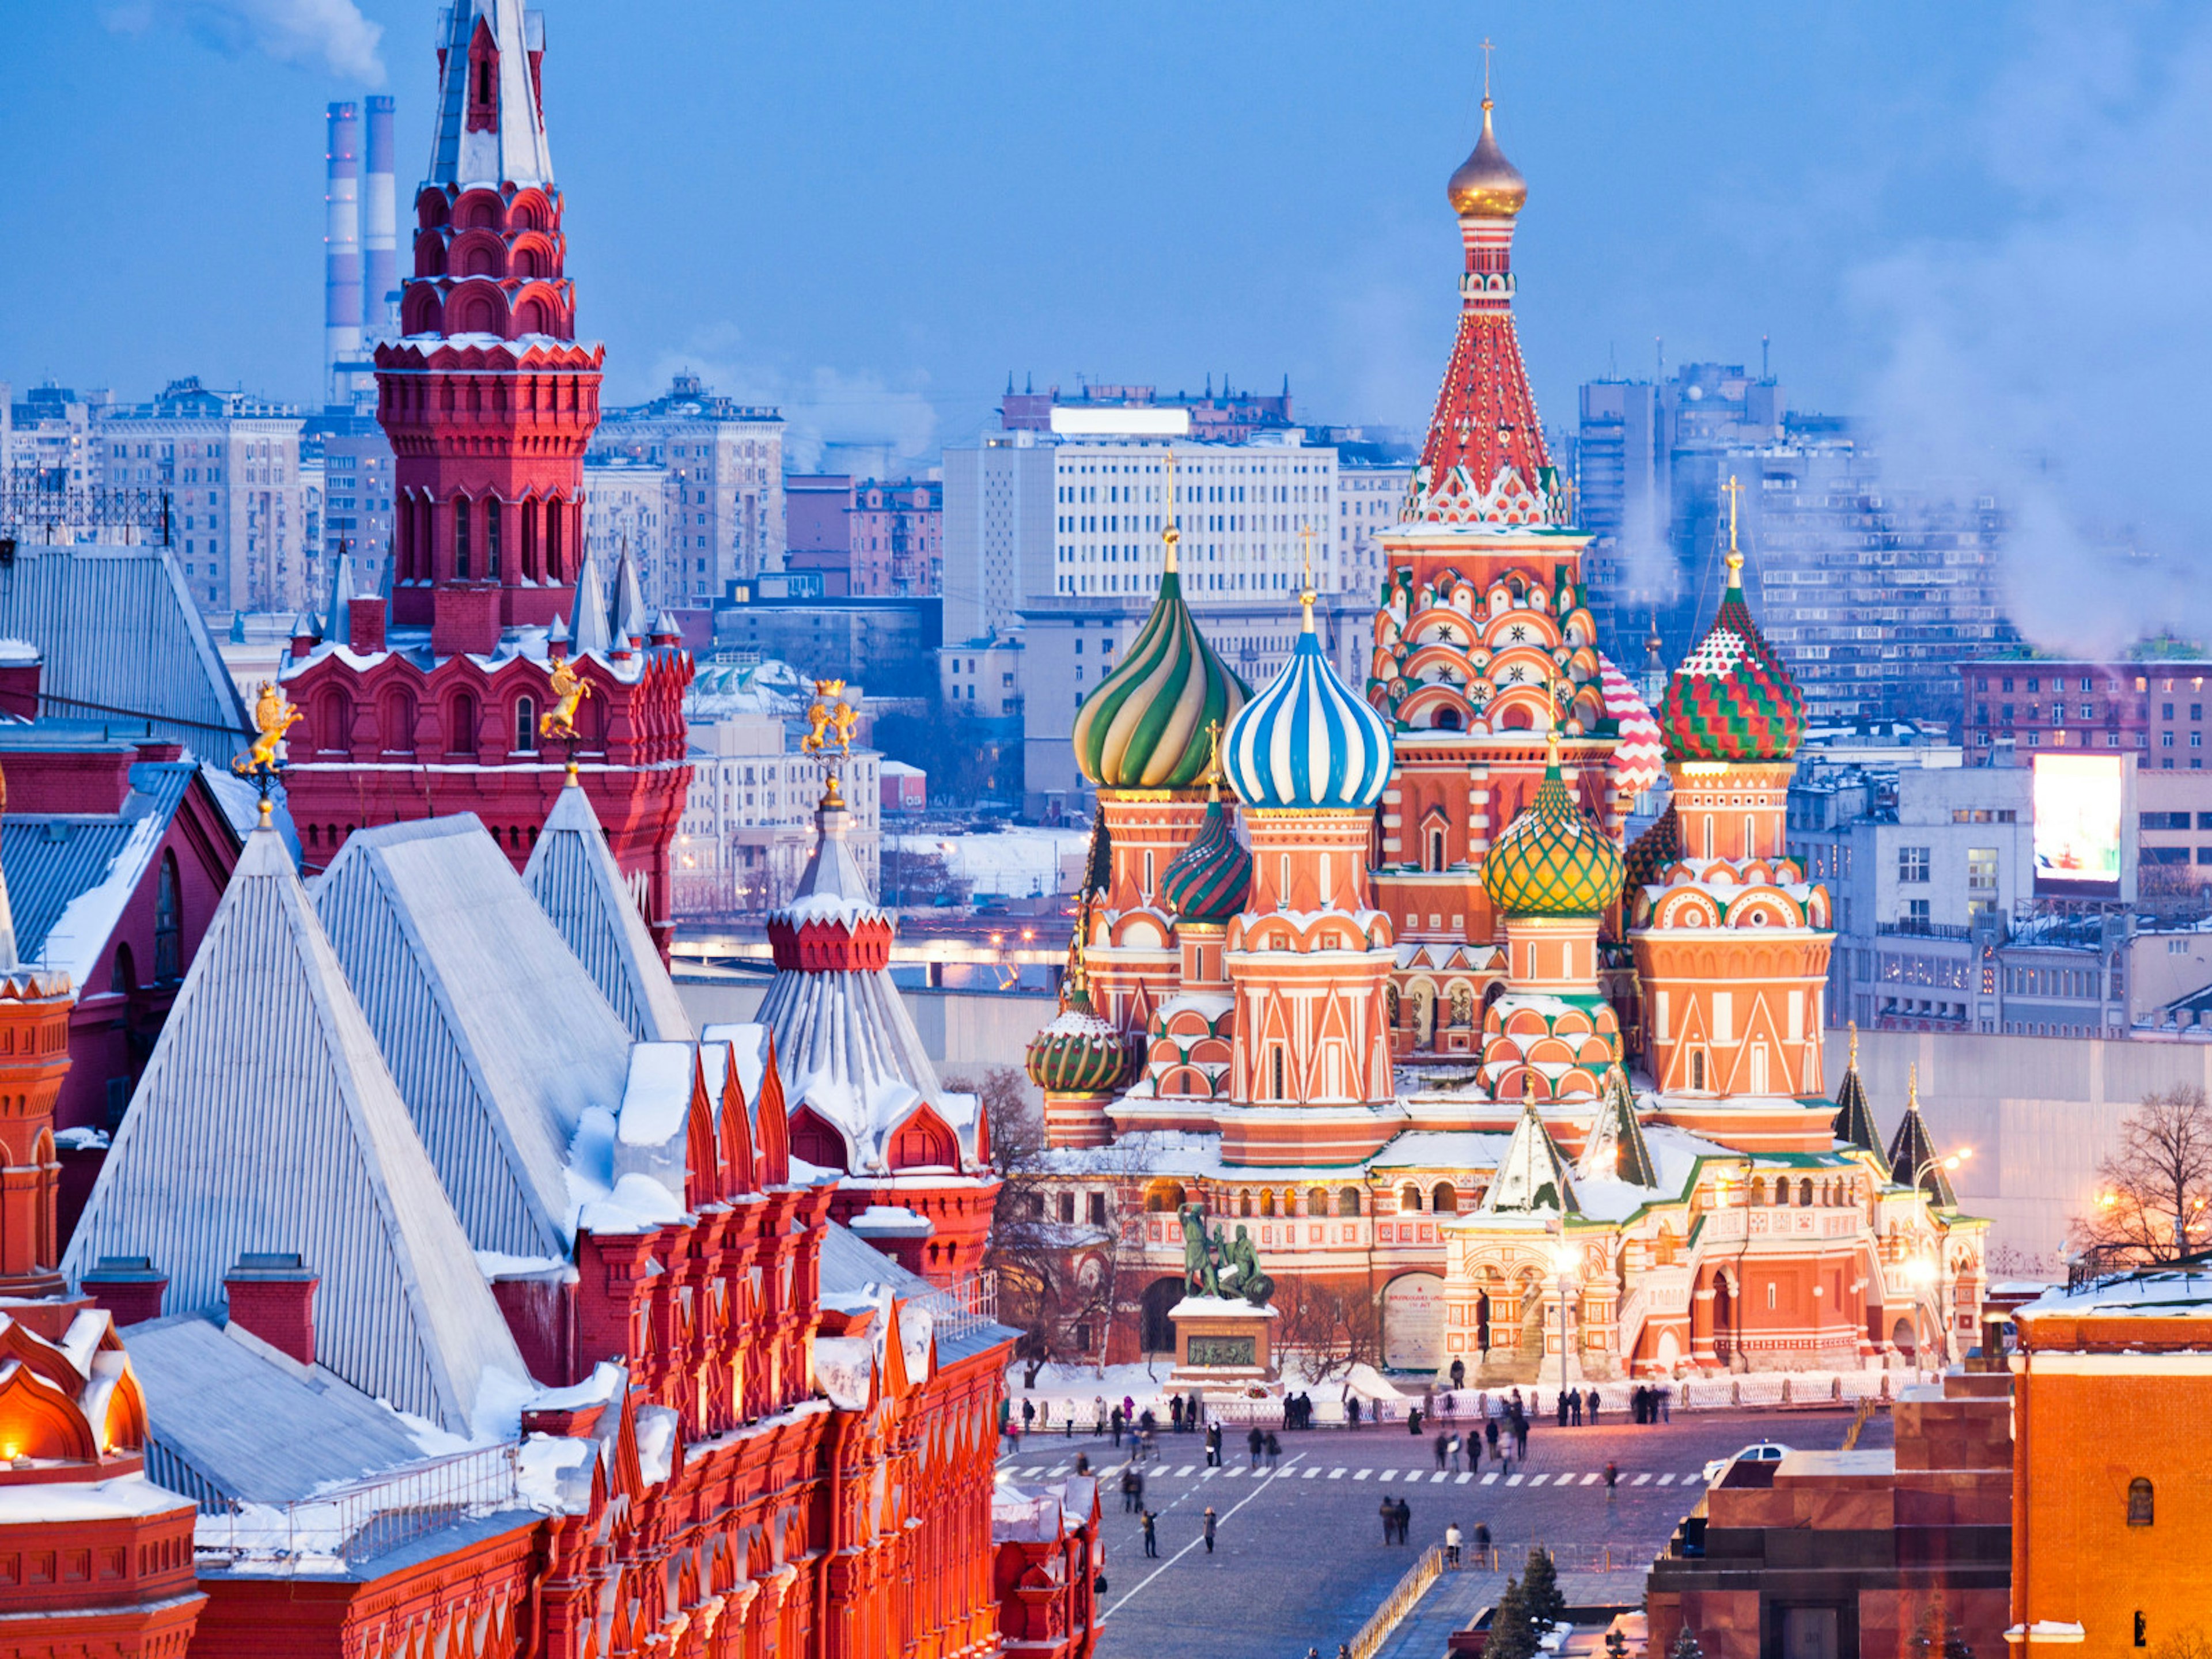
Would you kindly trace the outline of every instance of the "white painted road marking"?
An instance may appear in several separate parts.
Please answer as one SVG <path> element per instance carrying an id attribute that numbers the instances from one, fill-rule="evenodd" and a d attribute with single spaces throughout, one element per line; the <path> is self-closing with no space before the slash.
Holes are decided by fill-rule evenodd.
<path id="1" fill-rule="evenodd" d="M 1352 1478 L 1356 1480 L 1365 1480 L 1374 1473 L 1371 1469 L 1363 1468 L 1355 1473 Z"/>
<path id="2" fill-rule="evenodd" d="M 1481 1478 L 1481 1484 L 1487 1486 L 1495 1483 L 1499 1478 L 1499 1474 L 1496 1470 L 1484 1474 Z"/>
<path id="3" fill-rule="evenodd" d="M 1639 1486 L 1645 1484 L 1650 1481 L 1653 1476 L 1648 1472 L 1637 1474 L 1632 1481 L 1632 1485 Z"/>
<path id="4" fill-rule="evenodd" d="M 1672 1473 L 1662 1474 L 1658 1478 L 1657 1484 L 1663 1486 L 1672 1484 L 1675 1478 Z"/>
<path id="5" fill-rule="evenodd" d="M 1344 1478 L 1348 1471 L 1343 1468 L 1339 1468 L 1330 1470 L 1328 1478 L 1333 1480 Z"/>
<path id="6" fill-rule="evenodd" d="M 1516 1474 L 1507 1477 L 1506 1483 L 1509 1486 L 1517 1486 L 1522 1484 L 1525 1477 L 1521 1474 Z"/>

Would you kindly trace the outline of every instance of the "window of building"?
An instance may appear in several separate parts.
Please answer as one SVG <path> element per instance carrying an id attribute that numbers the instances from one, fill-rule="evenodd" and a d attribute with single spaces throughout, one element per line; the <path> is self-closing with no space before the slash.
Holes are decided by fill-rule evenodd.
<path id="1" fill-rule="evenodd" d="M 1898 878 L 1902 883 L 1926 883 L 1929 880 L 1930 850 L 1928 847 L 1899 846 Z"/>
<path id="2" fill-rule="evenodd" d="M 1924 899 L 1907 900 L 1906 920 L 1914 927 L 1924 930 L 1931 922 L 1930 901 Z"/>
<path id="3" fill-rule="evenodd" d="M 1996 848 L 1969 848 L 1967 854 L 1967 886 L 1971 903 L 1981 907 L 1993 902 L 1998 883 L 1998 853 Z"/>
<path id="4" fill-rule="evenodd" d="M 156 981 L 172 983 L 182 976 L 181 948 L 181 897 L 178 862 L 173 851 L 165 851 L 160 865 L 155 904 L 154 935 L 154 964 Z"/>
<path id="5" fill-rule="evenodd" d="M 2154 1493 L 2152 1482 L 2146 1478 L 2136 1477 L 2129 1483 L 2127 1500 L 2127 1524 L 2131 1527 L 2153 1525 Z"/>

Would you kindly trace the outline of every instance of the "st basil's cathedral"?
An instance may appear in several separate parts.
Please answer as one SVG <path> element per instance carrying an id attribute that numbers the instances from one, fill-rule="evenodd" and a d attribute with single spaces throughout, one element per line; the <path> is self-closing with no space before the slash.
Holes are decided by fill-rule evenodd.
<path id="1" fill-rule="evenodd" d="M 1599 1379 L 1892 1364 L 1978 1327 L 1986 1224 L 1960 1213 L 1912 1102 L 1886 1149 L 1853 1064 L 1828 1098 L 1821 1056 L 1832 901 L 1786 850 L 1785 796 L 1805 719 L 1801 692 L 1746 604 L 1732 529 L 1729 588 L 1710 627 L 1651 707 L 1597 647 L 1569 490 L 1546 445 L 1515 331 L 1512 244 L 1528 187 L 1498 146 L 1487 98 L 1479 143 L 1448 182 L 1465 252 L 1458 329 L 1401 522 L 1379 535 L 1386 564 L 1364 687 L 1346 685 L 1318 645 L 1307 593 L 1303 636 L 1279 676 L 1255 690 L 1209 645 L 1182 595 L 1172 516 L 1156 609 L 1119 667 L 1084 702 L 1073 736 L 1079 766 L 1098 793 L 1093 850 L 1058 1016 L 1030 1047 L 1029 1073 L 1044 1093 L 1050 1181 L 1119 1206 L 1140 1260 L 1139 1291 L 1119 1298 L 1115 1354 L 1171 1346 L 1167 1310 L 1182 1297 L 1182 1205 L 1244 1228 L 1277 1285 L 1354 1292 L 1379 1308 L 1386 1364 L 1500 1382 L 1572 1371 Z M 1631 844 L 1629 813 L 1664 778 L 1668 805 Z"/>

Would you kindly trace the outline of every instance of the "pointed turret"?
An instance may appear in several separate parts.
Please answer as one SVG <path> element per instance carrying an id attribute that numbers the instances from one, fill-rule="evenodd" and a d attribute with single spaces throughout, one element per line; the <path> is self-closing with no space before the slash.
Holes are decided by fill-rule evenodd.
<path id="1" fill-rule="evenodd" d="M 1618 1180 L 1649 1188 L 1659 1186 L 1659 1176 L 1639 1124 L 1632 1088 L 1621 1057 L 1620 1040 L 1615 1034 L 1613 1062 L 1607 1073 L 1577 1172 L 1584 1179 Z"/>
<path id="2" fill-rule="evenodd" d="M 1938 1157 L 1917 1102 L 1917 1065 L 1909 1072 L 1908 1100 L 1905 1113 L 1887 1152 L 1893 1180 L 1899 1184 L 1917 1185 L 1936 1207 L 1956 1210 L 1959 1201 L 1948 1176 L 1948 1166 L 1956 1160 Z"/>
<path id="3" fill-rule="evenodd" d="M 328 601 L 324 613 L 322 635 L 326 642 L 333 642 L 345 636 L 348 628 L 351 599 L 356 596 L 356 573 L 350 553 L 341 551 L 332 561 L 332 576 Z"/>
<path id="4" fill-rule="evenodd" d="M 625 541 L 619 552 L 616 580 L 612 619 L 615 625 L 617 648 L 642 645 L 652 630 L 635 564 Z"/>
<path id="5" fill-rule="evenodd" d="M 554 180 L 540 99 L 539 67 L 544 47 L 543 18 L 517 0 L 453 0 L 444 14 L 445 31 L 441 40 L 438 121 L 428 176 L 430 184 L 549 186 Z"/>
<path id="6" fill-rule="evenodd" d="M 1482 1213 L 1514 1214 L 1551 1211 L 1576 1215 L 1581 1212 L 1570 1166 L 1538 1115 L 1532 1093 L 1524 1097 L 1523 1110 L 1480 1209 Z"/>
<path id="7" fill-rule="evenodd" d="M 599 568 L 596 550 L 587 546 L 580 562 L 574 591 L 570 655 L 580 657 L 590 652 L 607 655 L 613 647 L 613 635 L 606 605 L 605 585 Z"/>
<path id="8" fill-rule="evenodd" d="M 1855 1021 L 1850 1024 L 1847 1067 L 1837 1091 L 1833 1133 L 1837 1142 L 1869 1155 L 1883 1180 L 1890 1178 L 1893 1168 L 1884 1151 L 1858 1069 L 1858 1030 Z"/>

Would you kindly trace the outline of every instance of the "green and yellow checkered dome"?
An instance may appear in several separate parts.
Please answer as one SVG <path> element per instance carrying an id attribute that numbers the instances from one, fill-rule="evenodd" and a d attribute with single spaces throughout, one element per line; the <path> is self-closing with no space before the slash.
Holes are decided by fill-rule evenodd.
<path id="1" fill-rule="evenodd" d="M 1093 786 L 1117 789 L 1188 788 L 1203 777 L 1210 758 L 1209 727 L 1218 722 L 1224 728 L 1250 696 L 1249 688 L 1218 656 L 1200 633 L 1180 591 L 1176 555 L 1176 531 L 1167 530 L 1165 568 L 1155 608 L 1120 664 L 1085 700 L 1076 717 L 1072 742 L 1079 768 Z"/>
<path id="2" fill-rule="evenodd" d="M 1486 857 L 1482 875 L 1485 889 L 1497 912 L 1506 916 L 1583 917 L 1601 915 L 1620 894 L 1626 872 L 1623 855 L 1610 836 L 1584 817 L 1570 793 L 1560 774 L 1555 732 L 1546 775 L 1534 803 L 1513 821 Z"/>

